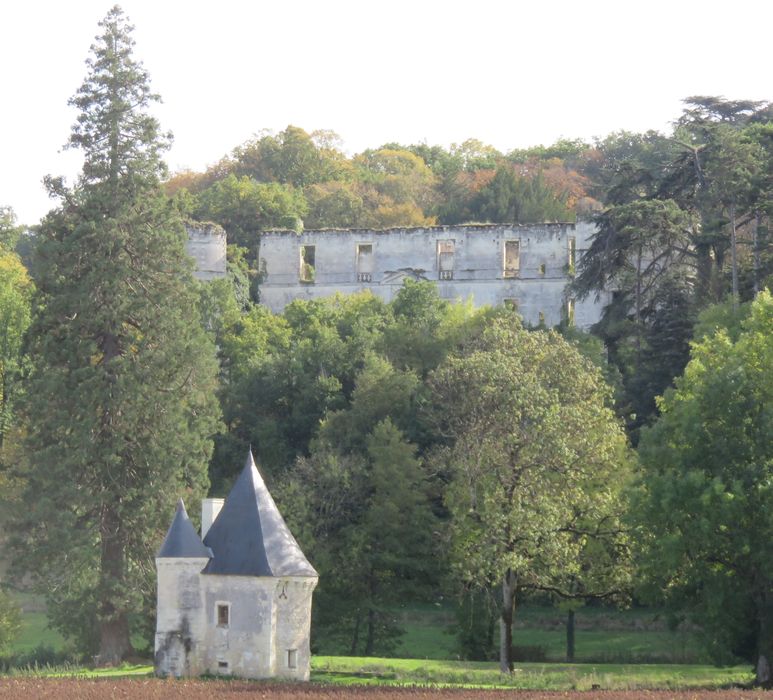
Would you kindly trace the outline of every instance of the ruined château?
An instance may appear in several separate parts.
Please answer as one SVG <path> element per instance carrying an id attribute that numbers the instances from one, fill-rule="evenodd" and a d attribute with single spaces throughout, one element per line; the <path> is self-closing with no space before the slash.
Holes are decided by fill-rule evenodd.
<path id="1" fill-rule="evenodd" d="M 436 283 L 440 297 L 453 301 L 471 299 L 476 306 L 509 304 L 515 306 L 528 324 L 553 326 L 563 321 L 587 329 L 600 319 L 603 308 L 610 300 L 607 291 L 594 298 L 577 300 L 567 291 L 577 264 L 596 230 L 594 224 L 582 222 L 531 224 L 474 224 L 377 230 L 353 229 L 308 230 L 301 233 L 290 231 L 267 231 L 261 234 L 260 255 L 260 302 L 278 314 L 294 299 L 315 299 L 339 293 L 350 293 L 367 289 L 387 302 L 397 294 L 405 279 L 428 280 Z M 220 258 L 219 253 L 206 254 L 206 239 L 200 236 L 190 245 L 197 246 L 198 258 L 207 260 Z M 220 247 L 224 260 L 225 240 L 212 238 L 212 248 Z"/>

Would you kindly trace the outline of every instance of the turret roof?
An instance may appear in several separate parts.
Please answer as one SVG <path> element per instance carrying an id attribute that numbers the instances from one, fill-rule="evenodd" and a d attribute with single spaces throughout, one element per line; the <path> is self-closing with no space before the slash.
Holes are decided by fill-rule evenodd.
<path id="1" fill-rule="evenodd" d="M 212 551 L 203 544 L 188 516 L 182 500 L 179 498 L 175 515 L 157 556 L 159 558 L 212 558 Z"/>
<path id="2" fill-rule="evenodd" d="M 215 553 L 203 573 L 252 576 L 296 576 L 317 577 L 317 573 L 308 561 L 288 528 L 256 467 L 251 450 L 244 468 L 226 499 L 222 509 L 204 538 L 204 543 Z"/>

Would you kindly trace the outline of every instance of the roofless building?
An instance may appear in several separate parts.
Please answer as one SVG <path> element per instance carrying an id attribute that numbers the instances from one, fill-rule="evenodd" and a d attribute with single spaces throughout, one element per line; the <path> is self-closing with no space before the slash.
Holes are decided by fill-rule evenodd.
<path id="1" fill-rule="evenodd" d="M 202 504 L 202 532 L 200 537 L 187 515 L 182 499 L 156 559 L 158 576 L 157 625 L 155 640 L 155 667 L 158 675 L 184 676 L 207 674 L 222 674 L 250 678 L 282 678 L 308 680 L 310 660 L 309 637 L 312 594 L 319 577 L 296 542 L 270 495 L 250 453 L 244 468 L 226 499 L 206 499 Z"/>

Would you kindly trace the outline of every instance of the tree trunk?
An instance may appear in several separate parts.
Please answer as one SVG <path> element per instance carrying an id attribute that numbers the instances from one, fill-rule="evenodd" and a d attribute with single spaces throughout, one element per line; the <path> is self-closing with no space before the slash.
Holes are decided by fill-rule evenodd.
<path id="1" fill-rule="evenodd" d="M 641 272 L 643 252 L 641 244 L 639 246 L 637 256 L 636 298 L 635 303 L 636 340 L 637 356 L 637 363 L 641 362 L 641 347 L 642 329 L 641 325 L 642 305 L 642 281 Z"/>
<path id="2" fill-rule="evenodd" d="M 572 663 L 575 659 L 575 614 L 574 610 L 570 610 L 567 615 L 566 632 L 566 661 Z"/>
<path id="3" fill-rule="evenodd" d="M 732 292 L 733 308 L 735 312 L 738 309 L 739 295 L 738 274 L 737 253 L 736 228 L 736 219 L 735 204 L 730 204 L 731 230 L 731 253 L 732 275 Z"/>
<path id="4" fill-rule="evenodd" d="M 760 262 L 759 230 L 761 223 L 761 212 L 757 210 L 755 220 L 755 225 L 753 229 L 753 288 L 755 298 L 759 291 L 759 280 Z"/>
<path id="5" fill-rule="evenodd" d="M 128 618 L 126 612 L 115 613 L 111 619 L 100 621 L 100 644 L 97 665 L 102 666 L 115 666 L 122 662 L 132 651 L 130 641 Z"/>
<path id="6" fill-rule="evenodd" d="M 712 290 L 712 261 L 708 244 L 704 241 L 698 241 L 695 246 L 697 265 L 697 297 L 699 302 L 713 301 Z"/>
<path id="7" fill-rule="evenodd" d="M 101 542 L 101 554 L 99 604 L 99 625 L 100 639 L 98 665 L 108 666 L 118 664 L 132 652 L 127 611 L 115 603 L 122 595 L 122 589 L 125 584 L 125 544 L 119 516 L 113 507 L 106 505 L 102 510 L 100 526 Z"/>
<path id="8" fill-rule="evenodd" d="M 359 610 L 358 610 L 355 621 L 355 625 L 353 633 L 350 654 L 352 656 L 356 656 L 357 648 L 359 641 L 359 634 L 361 623 L 362 616 Z"/>
<path id="9" fill-rule="evenodd" d="M 773 687 L 773 675 L 771 667 L 773 660 L 773 601 L 767 591 L 762 591 L 756 598 L 758 632 L 757 645 L 756 684 L 762 687 L 768 688 Z"/>
<path id="10" fill-rule="evenodd" d="M 366 646 L 364 654 L 366 656 L 372 656 L 374 651 L 375 635 L 376 611 L 372 608 L 368 609 L 367 637 Z"/>
<path id="11" fill-rule="evenodd" d="M 509 568 L 504 577 L 502 585 L 502 611 L 500 621 L 500 672 L 509 674 L 513 673 L 512 634 L 515 606 L 516 585 L 515 576 Z"/>

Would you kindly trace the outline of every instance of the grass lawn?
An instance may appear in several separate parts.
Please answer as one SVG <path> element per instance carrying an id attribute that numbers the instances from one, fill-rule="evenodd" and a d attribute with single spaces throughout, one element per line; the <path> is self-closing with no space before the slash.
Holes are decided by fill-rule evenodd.
<path id="1" fill-rule="evenodd" d="M 704 665 L 542 664 L 530 663 L 518 664 L 513 675 L 501 675 L 494 663 L 382 658 L 318 656 L 312 659 L 311 681 L 319 683 L 341 685 L 420 685 L 567 691 L 567 690 L 686 689 L 694 688 L 713 689 L 751 683 L 753 675 L 749 667 L 718 668 Z M 117 668 L 105 669 L 65 668 L 34 672 L 22 671 L 20 675 L 55 677 L 108 678 L 152 676 L 152 667 L 145 665 L 125 665 Z"/>
<path id="2" fill-rule="evenodd" d="M 59 651 L 64 645 L 64 638 L 56 631 L 48 628 L 48 624 L 45 612 L 38 611 L 23 612 L 21 631 L 11 647 L 11 652 L 27 652 L 44 645 Z"/>
<path id="3" fill-rule="evenodd" d="M 672 632 L 664 630 L 628 631 L 582 630 L 576 632 L 576 648 L 575 658 L 576 662 L 669 663 L 693 663 L 703 660 L 703 655 L 692 635 L 682 632 Z M 458 658 L 457 641 L 450 625 L 432 625 L 420 622 L 401 623 L 405 633 L 398 643 L 395 656 L 402 658 L 452 659 Z M 514 630 L 513 643 L 518 647 L 544 647 L 546 661 L 560 662 L 565 660 L 566 648 L 565 631 L 530 628 L 522 628 Z"/>
<path id="4" fill-rule="evenodd" d="M 750 683 L 754 678 L 749 666 L 721 668 L 704 665 L 647 664 L 559 664 L 529 663 L 517 664 L 513 675 L 501 675 L 495 663 L 405 659 L 391 659 L 318 656 L 312 660 L 312 681 L 347 684 L 356 683 L 451 685 L 469 687 L 501 687 L 517 689 L 550 690 L 629 689 L 718 688 Z"/>
<path id="5" fill-rule="evenodd" d="M 669 631 L 653 611 L 620 611 L 605 609 L 583 608 L 577 615 L 578 627 L 576 633 L 576 660 L 580 662 L 657 663 L 699 663 L 707 661 L 694 634 L 685 630 Z M 459 658 L 455 633 L 456 622 L 451 605 L 441 606 L 425 603 L 415 603 L 396 609 L 394 613 L 405 633 L 399 641 L 393 655 L 402 658 L 449 659 Z M 565 660 L 565 635 L 563 615 L 555 609 L 525 606 L 518 610 L 517 626 L 514 632 L 514 645 L 524 647 L 542 647 L 545 651 L 545 660 L 559 662 Z M 21 633 L 9 650 L 14 653 L 27 652 L 44 645 L 59 651 L 65 645 L 60 633 L 48 628 L 41 602 L 30 594 L 14 594 L 23 609 Z M 322 646 L 319 653 L 335 655 L 345 653 L 345 648 L 326 648 Z"/>
<path id="6" fill-rule="evenodd" d="M 579 662 L 618 663 L 708 663 L 695 632 L 683 629 L 670 631 L 654 611 L 636 610 L 621 611 L 606 609 L 583 608 L 577 615 L 575 660 Z M 455 633 L 456 621 L 452 609 L 425 604 L 414 604 L 396 610 L 395 615 L 404 632 L 393 655 L 401 658 L 456 659 L 459 653 Z M 516 647 L 541 647 L 545 653 L 544 660 L 552 662 L 565 661 L 566 647 L 565 619 L 561 612 L 553 608 L 524 607 L 519 610 L 513 641 Z M 339 654 L 341 650 L 322 647 L 320 654 Z"/>
<path id="7" fill-rule="evenodd" d="M 354 658 L 336 655 L 341 651 L 322 648 L 312 661 L 312 680 L 322 683 L 343 684 L 425 684 L 546 690 L 594 689 L 683 688 L 716 688 L 748 683 L 753 679 L 749 666 L 722 668 L 694 663 L 703 660 L 695 634 L 685 630 L 670 632 L 653 611 L 583 610 L 577 614 L 576 664 L 562 663 L 565 653 L 564 618 L 560 611 L 549 608 L 522 608 L 513 643 L 518 647 L 544 648 L 546 662 L 519 662 L 513 676 L 501 675 L 495 662 L 469 662 L 453 661 L 458 656 L 453 607 L 417 604 L 395 609 L 395 616 L 405 632 L 392 658 Z M 43 644 L 60 651 L 65 644 L 60 634 L 47 628 L 45 614 L 36 600 L 19 599 L 24 608 L 22 633 L 9 651 L 16 653 L 29 652 Z M 115 669 L 95 670 L 65 666 L 50 672 L 66 676 L 74 675 L 91 677 L 152 674 L 151 666 L 125 666 Z"/>
<path id="8" fill-rule="evenodd" d="M 501 675 L 494 663 L 408 659 L 361 658 L 340 656 L 317 656 L 312 659 L 311 681 L 318 683 L 341 685 L 427 685 L 449 687 L 507 688 L 525 690 L 569 690 L 704 689 L 708 690 L 750 683 L 753 675 L 748 667 L 716 668 L 712 666 L 665 664 L 518 664 L 513 675 Z M 107 669 L 65 668 L 33 672 L 23 670 L 20 674 L 51 677 L 110 678 L 152 676 L 152 666 L 125 665 L 120 667 Z"/>

